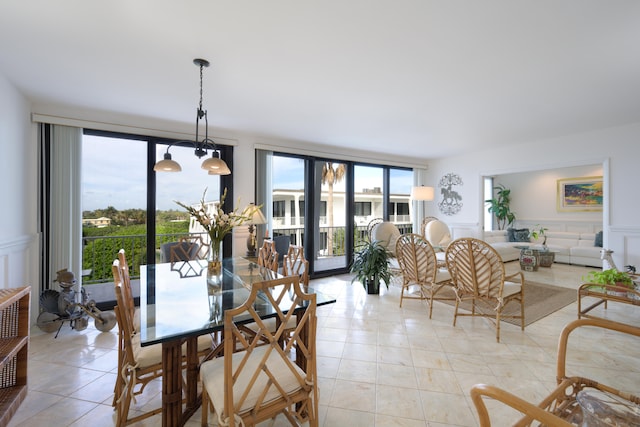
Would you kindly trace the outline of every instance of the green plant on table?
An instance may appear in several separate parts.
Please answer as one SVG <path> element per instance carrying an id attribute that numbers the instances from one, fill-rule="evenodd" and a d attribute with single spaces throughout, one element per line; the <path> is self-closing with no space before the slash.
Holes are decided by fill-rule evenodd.
<path id="1" fill-rule="evenodd" d="M 547 235 L 544 233 L 549 229 L 538 224 L 536 224 L 536 225 L 530 232 L 530 238 L 532 238 L 536 240 L 540 237 L 544 238 L 543 239 L 542 246 L 546 246 Z"/>
<path id="2" fill-rule="evenodd" d="M 365 288 L 368 286 L 378 287 L 380 280 L 384 281 L 388 289 L 392 277 L 389 264 L 389 253 L 385 247 L 378 241 L 365 240 L 357 249 L 350 269 L 351 273 L 355 273 L 352 283 L 357 280 L 361 282 Z"/>
<path id="3" fill-rule="evenodd" d="M 601 271 L 590 271 L 587 275 L 582 277 L 583 280 L 589 283 L 604 285 L 612 285 L 634 289 L 634 284 L 632 278 L 628 273 L 619 271 L 615 269 L 609 269 Z"/>

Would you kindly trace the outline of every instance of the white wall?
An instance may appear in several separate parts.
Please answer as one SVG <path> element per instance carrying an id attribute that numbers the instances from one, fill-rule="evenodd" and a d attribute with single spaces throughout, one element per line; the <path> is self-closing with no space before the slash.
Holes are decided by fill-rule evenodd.
<path id="1" fill-rule="evenodd" d="M 640 122 L 635 124 L 509 146 L 505 148 L 483 150 L 454 157 L 432 161 L 428 173 L 429 181 L 436 183 L 446 173 L 457 173 L 462 177 L 464 185 L 457 189 L 463 199 L 464 206 L 458 214 L 443 219 L 453 228 L 480 235 L 482 231 L 482 177 L 545 170 L 550 170 L 568 167 L 601 165 L 604 178 L 605 203 L 603 212 L 604 246 L 614 251 L 614 260 L 618 266 L 629 264 L 640 266 L 640 228 L 637 211 L 640 207 L 637 184 L 640 180 L 640 169 L 637 164 L 640 157 Z M 441 196 L 437 193 L 436 199 L 428 208 L 428 215 L 440 216 L 436 204 Z M 529 214 L 519 213 L 525 218 Z"/>
<path id="2" fill-rule="evenodd" d="M 510 189 L 512 198 L 511 209 L 516 215 L 515 227 L 530 227 L 539 224 L 546 227 L 550 230 L 563 231 L 597 232 L 603 229 L 603 212 L 563 212 L 557 210 L 557 183 L 559 179 L 594 176 L 603 176 L 603 164 L 595 165 L 567 167 L 498 175 L 494 177 L 494 184 L 501 184 Z M 567 224 L 572 224 L 573 230 L 567 229 Z"/>
<path id="3" fill-rule="evenodd" d="M 36 156 L 37 150 L 34 128 L 30 120 L 30 108 L 25 98 L 0 73 L 0 144 L 2 151 L 0 158 L 0 180 L 3 184 L 1 192 L 0 227 L 0 288 L 9 288 L 25 286 L 32 286 L 32 320 L 37 316 L 38 284 L 38 241 L 36 233 L 37 227 L 37 177 Z"/>

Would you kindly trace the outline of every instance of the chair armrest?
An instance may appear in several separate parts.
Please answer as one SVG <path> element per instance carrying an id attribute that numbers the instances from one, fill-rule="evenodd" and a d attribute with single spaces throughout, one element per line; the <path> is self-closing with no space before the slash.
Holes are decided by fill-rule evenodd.
<path id="1" fill-rule="evenodd" d="M 563 379 L 567 378 L 566 369 L 566 360 L 569 336 L 572 332 L 580 327 L 588 326 L 597 327 L 635 336 L 640 337 L 640 328 L 638 327 L 609 320 L 596 318 L 582 318 L 573 321 L 566 325 L 561 332 L 558 345 L 557 360 L 557 383 L 560 384 Z M 617 394 L 621 393 L 612 390 L 610 390 Z"/>
<path id="2" fill-rule="evenodd" d="M 505 276 L 505 281 L 518 282 L 522 285 L 523 285 L 525 281 L 524 278 L 524 274 L 520 271 L 511 275 Z"/>
<path id="3" fill-rule="evenodd" d="M 491 427 L 491 421 L 484 401 L 483 396 L 489 397 L 495 400 L 503 403 L 515 409 L 526 416 L 530 420 L 536 420 L 547 425 L 551 425 L 557 427 L 572 427 L 572 425 L 566 421 L 541 408 L 497 387 L 483 384 L 478 384 L 473 386 L 470 393 L 479 417 L 480 427 Z"/>

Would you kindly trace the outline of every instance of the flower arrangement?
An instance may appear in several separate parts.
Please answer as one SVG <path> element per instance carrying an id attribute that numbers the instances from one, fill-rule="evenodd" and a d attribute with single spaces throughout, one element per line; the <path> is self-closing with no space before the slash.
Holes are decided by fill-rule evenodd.
<path id="1" fill-rule="evenodd" d="M 205 189 L 199 206 L 195 207 L 176 201 L 174 202 L 188 211 L 188 213 L 195 218 L 208 234 L 210 238 L 211 248 L 210 256 L 213 261 L 221 261 L 221 243 L 226 235 L 235 227 L 243 224 L 251 219 L 256 210 L 260 209 L 261 206 L 250 205 L 246 207 L 240 212 L 237 208 L 228 213 L 224 212 L 223 208 L 227 193 L 227 188 L 225 188 L 222 195 L 219 203 L 215 210 L 210 214 L 207 210 L 207 206 L 205 200 L 207 189 Z"/>

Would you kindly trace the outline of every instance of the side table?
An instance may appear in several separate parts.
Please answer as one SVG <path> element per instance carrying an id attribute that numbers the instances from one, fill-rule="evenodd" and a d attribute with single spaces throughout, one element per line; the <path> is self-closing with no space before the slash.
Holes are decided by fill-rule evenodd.
<path id="1" fill-rule="evenodd" d="M 547 249 L 537 248 L 526 246 L 514 246 L 521 250 L 519 261 L 522 270 L 527 271 L 537 271 L 539 266 L 546 267 L 551 267 L 555 259 L 555 252 Z"/>

